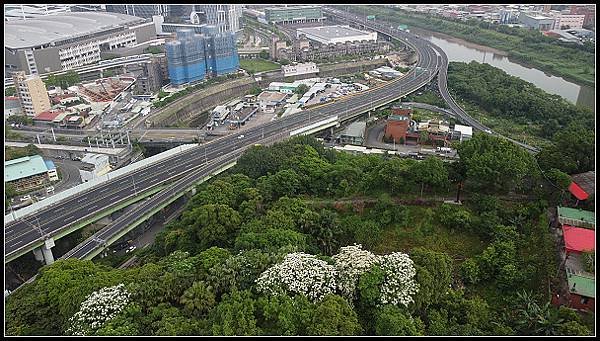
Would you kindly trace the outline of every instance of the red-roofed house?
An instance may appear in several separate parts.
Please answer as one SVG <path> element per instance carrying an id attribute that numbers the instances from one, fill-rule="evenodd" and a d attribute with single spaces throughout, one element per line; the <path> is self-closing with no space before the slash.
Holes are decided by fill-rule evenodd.
<path id="1" fill-rule="evenodd" d="M 62 122 L 67 115 L 64 111 L 59 110 L 51 111 L 45 111 L 40 113 L 33 118 L 34 125 L 56 125 Z"/>
<path id="2" fill-rule="evenodd" d="M 595 194 L 595 171 L 591 171 L 583 173 L 577 174 L 571 176 L 572 182 L 568 189 L 578 201 L 587 200 L 590 196 Z"/>
<path id="3" fill-rule="evenodd" d="M 575 253 L 579 254 L 585 251 L 595 251 L 595 231 L 593 230 L 566 225 L 563 225 L 562 227 L 565 246 L 565 250 L 567 254 L 571 253 Z"/>
<path id="4" fill-rule="evenodd" d="M 571 193 L 579 200 L 585 200 L 589 197 L 587 193 L 578 185 L 574 182 L 572 182 L 569 186 L 568 188 Z"/>

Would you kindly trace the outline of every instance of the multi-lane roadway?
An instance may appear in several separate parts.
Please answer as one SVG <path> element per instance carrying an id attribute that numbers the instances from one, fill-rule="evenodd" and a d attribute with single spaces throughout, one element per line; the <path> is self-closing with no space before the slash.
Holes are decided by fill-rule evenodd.
<path id="1" fill-rule="evenodd" d="M 206 165 L 208 161 L 226 156 L 221 162 L 230 162 L 239 156 L 235 152 L 246 146 L 254 144 L 263 139 L 278 135 L 282 132 L 305 126 L 320 120 L 338 115 L 342 121 L 384 104 L 391 102 L 404 95 L 414 91 L 430 81 L 440 67 L 440 60 L 430 44 L 412 35 L 398 32 L 407 44 L 412 45 L 419 53 L 418 69 L 414 69 L 401 79 L 395 81 L 361 95 L 334 102 L 329 105 L 306 111 L 281 119 L 195 147 L 190 150 L 92 188 L 9 224 L 5 228 L 5 261 L 25 252 L 42 243 L 45 238 L 56 236 L 66 229 L 107 209 L 131 199 L 141 193 L 185 175 L 195 169 Z"/>

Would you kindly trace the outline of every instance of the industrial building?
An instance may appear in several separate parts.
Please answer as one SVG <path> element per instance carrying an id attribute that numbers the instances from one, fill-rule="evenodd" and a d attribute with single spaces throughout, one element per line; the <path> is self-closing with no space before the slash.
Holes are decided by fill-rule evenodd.
<path id="1" fill-rule="evenodd" d="M 317 73 L 320 71 L 316 63 L 312 62 L 302 63 L 284 65 L 281 67 L 284 77 L 300 75 L 304 74 Z"/>
<path id="2" fill-rule="evenodd" d="M 584 26 L 585 15 L 567 14 L 559 14 L 554 19 L 554 23 L 553 28 L 556 30 L 567 28 L 572 29 L 580 29 Z"/>
<path id="3" fill-rule="evenodd" d="M 200 35 L 196 34 L 190 29 L 178 30 L 176 40 L 169 42 L 165 44 L 169 73 L 169 77 L 173 85 L 179 85 L 204 79 L 207 75 L 212 76 L 216 76 L 237 71 L 239 68 L 239 58 L 233 33 L 216 33 L 214 28 L 207 27 L 205 34 Z"/>
<path id="4" fill-rule="evenodd" d="M 519 18 L 519 22 L 526 26 L 526 27 L 542 31 L 546 31 L 550 30 L 554 28 L 555 19 L 550 17 L 539 15 L 527 13 L 520 13 Z"/>
<path id="5" fill-rule="evenodd" d="M 46 86 L 39 76 L 33 75 L 26 76 L 24 71 L 13 73 L 13 82 L 15 85 L 15 89 L 18 95 L 21 107 L 24 114 L 28 116 L 34 116 L 42 112 L 49 110 L 51 107 L 50 101 L 46 90 Z"/>
<path id="6" fill-rule="evenodd" d="M 9 184 L 13 185 L 16 191 L 28 191 L 42 186 L 52 181 L 57 181 L 58 177 L 56 169 L 53 162 L 49 160 L 44 160 L 40 155 L 33 155 L 7 161 L 6 160 L 4 169 L 5 173 L 5 184 Z"/>
<path id="7" fill-rule="evenodd" d="M 348 26 L 335 25 L 333 26 L 310 27 L 304 28 L 299 28 L 295 31 L 298 38 L 302 35 L 311 40 L 325 45 L 350 42 L 355 42 L 370 41 L 377 42 L 377 32 L 368 32 L 359 30 Z"/>
<path id="8" fill-rule="evenodd" d="M 109 160 L 109 156 L 104 154 L 86 153 L 81 161 L 84 165 L 80 171 L 81 180 L 84 182 L 97 178 L 107 173 L 111 170 Z"/>
<path id="9" fill-rule="evenodd" d="M 384 130 L 384 140 L 388 141 L 392 141 L 396 143 L 403 144 L 406 142 L 406 137 L 407 131 L 409 127 L 411 118 L 410 119 L 410 114 L 402 115 L 395 115 L 393 114 L 388 116 Z"/>
<path id="10" fill-rule="evenodd" d="M 37 73 L 45 73 L 69 69 L 97 62 L 101 60 L 100 52 L 133 45 L 156 38 L 156 33 L 153 23 L 147 22 L 142 18 L 117 13 L 95 12 L 78 12 L 52 15 L 28 20 L 20 20 L 5 22 L 4 26 L 5 32 L 4 38 L 5 46 L 5 73 L 10 73 L 16 71 L 24 71 L 28 74 Z"/>
<path id="11" fill-rule="evenodd" d="M 357 121 L 350 124 L 346 129 L 340 136 L 340 143 L 347 144 L 358 145 L 362 145 L 364 141 L 365 137 L 366 126 L 366 122 L 361 121 Z"/>
<path id="12" fill-rule="evenodd" d="M 318 22 L 322 21 L 325 19 L 323 15 L 321 6 L 284 6 L 279 7 L 271 7 L 265 8 L 265 18 L 268 23 L 289 24 L 297 23 Z"/>
<path id="13" fill-rule="evenodd" d="M 278 106 L 283 102 L 287 95 L 283 93 L 277 92 L 268 91 L 264 91 L 258 95 L 257 100 L 261 109 L 265 112 L 273 113 Z"/>

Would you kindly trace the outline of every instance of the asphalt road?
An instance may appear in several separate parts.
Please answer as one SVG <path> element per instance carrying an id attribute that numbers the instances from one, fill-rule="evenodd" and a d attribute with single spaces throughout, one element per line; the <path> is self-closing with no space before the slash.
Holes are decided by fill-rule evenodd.
<path id="1" fill-rule="evenodd" d="M 282 140 L 289 136 L 290 131 L 330 117 L 339 116 L 340 121 L 353 117 L 378 106 L 396 100 L 401 95 L 414 91 L 431 80 L 440 66 L 441 61 L 430 43 L 413 35 L 398 31 L 394 33 L 416 48 L 419 54 L 418 69 L 414 69 L 404 77 L 377 88 L 309 110 L 264 124 L 250 129 L 217 139 L 110 181 L 73 196 L 24 218 L 15 221 L 5 226 L 5 256 L 9 257 L 48 237 L 54 236 L 64 229 L 103 210 L 123 202 L 141 192 L 183 176 L 192 175 L 183 182 L 179 182 L 157 194 L 140 206 L 147 208 L 163 201 L 179 189 L 189 186 L 190 179 L 196 179 L 236 159 L 244 147 L 250 146 L 266 138 Z M 111 224 L 115 229 L 108 229 L 98 236 L 99 240 L 106 240 L 125 225 Z M 136 219 L 128 213 L 117 220 Z M 88 252 L 89 244 L 82 252 Z M 142 208 L 131 211 L 139 213 Z M 212 160 L 216 161 L 207 165 Z"/>

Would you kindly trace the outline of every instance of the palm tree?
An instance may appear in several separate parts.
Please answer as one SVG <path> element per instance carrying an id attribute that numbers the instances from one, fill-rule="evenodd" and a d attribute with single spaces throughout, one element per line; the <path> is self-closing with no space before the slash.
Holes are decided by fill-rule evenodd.
<path id="1" fill-rule="evenodd" d="M 558 335 L 560 326 L 564 321 L 564 319 L 559 317 L 558 312 L 550 306 L 549 302 L 540 307 L 530 292 L 521 291 L 517 293 L 518 301 L 522 303 L 522 308 L 517 310 L 517 319 L 516 323 L 522 333 L 530 335 Z"/>
<path id="2" fill-rule="evenodd" d="M 203 281 L 194 282 L 194 284 L 184 292 L 180 299 L 180 303 L 184 305 L 186 309 L 192 312 L 197 315 L 202 315 L 206 313 L 216 304 L 216 300 L 214 292 L 212 287 L 208 285 Z"/>

